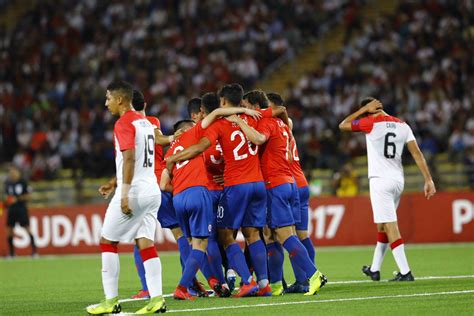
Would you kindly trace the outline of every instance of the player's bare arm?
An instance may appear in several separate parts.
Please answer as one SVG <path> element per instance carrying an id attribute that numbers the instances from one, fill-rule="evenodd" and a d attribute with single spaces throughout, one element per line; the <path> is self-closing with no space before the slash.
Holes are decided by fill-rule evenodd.
<path id="1" fill-rule="evenodd" d="M 374 114 L 380 112 L 382 112 L 383 108 L 383 105 L 377 100 L 375 99 L 370 102 L 355 112 L 346 117 L 339 125 L 339 129 L 343 131 L 352 131 L 351 123 L 362 115 L 367 113 Z"/>
<path id="2" fill-rule="evenodd" d="M 98 191 L 102 196 L 104 199 L 108 199 L 108 198 L 110 195 L 115 189 L 117 185 L 117 179 L 118 178 L 114 177 L 105 184 L 101 186 L 100 187 Z"/>
<path id="3" fill-rule="evenodd" d="M 254 110 L 246 108 L 240 107 L 230 107 L 226 108 L 220 108 L 216 109 L 213 111 L 202 120 L 201 125 L 203 129 L 205 129 L 211 125 L 216 119 L 220 117 L 224 117 L 236 114 L 246 114 L 252 117 L 257 120 L 261 118 L 262 116 L 261 112 Z"/>
<path id="4" fill-rule="evenodd" d="M 165 159 L 167 163 L 167 169 L 171 172 L 172 169 L 174 164 L 178 162 L 191 159 L 195 157 L 203 152 L 208 148 L 211 146 L 211 142 L 209 141 L 207 137 L 202 137 L 198 143 L 193 145 L 186 148 L 182 151 Z"/>
<path id="5" fill-rule="evenodd" d="M 418 146 L 416 141 L 411 141 L 407 143 L 407 147 L 415 161 L 418 167 L 422 173 L 425 181 L 424 188 L 424 193 L 426 198 L 429 199 L 436 193 L 436 189 L 429 170 L 428 166 L 424 157 L 421 151 Z"/>
<path id="6" fill-rule="evenodd" d="M 282 106 L 274 106 L 276 107 L 272 107 L 272 116 L 280 118 L 287 126 L 290 126 L 290 120 L 287 113 L 286 107 Z M 292 127 L 291 125 L 290 130 Z"/>
<path id="7" fill-rule="evenodd" d="M 154 132 L 155 136 L 155 144 L 157 144 L 163 146 L 167 146 L 181 135 L 183 132 L 179 130 L 173 135 L 163 135 L 160 129 L 159 128 L 155 128 Z"/>
<path id="8" fill-rule="evenodd" d="M 170 172 L 166 169 L 164 169 L 161 176 L 160 183 L 160 188 L 162 191 L 171 192 L 173 191 L 173 187 L 171 184 L 171 176 Z"/>
<path id="9" fill-rule="evenodd" d="M 232 122 L 237 124 L 241 129 L 249 140 L 253 143 L 257 145 L 261 145 L 267 141 L 266 137 L 250 126 L 243 120 L 239 117 L 235 115 L 225 118 L 228 120 Z"/>
<path id="10" fill-rule="evenodd" d="M 121 196 L 121 208 L 123 213 L 127 215 L 131 215 L 132 211 L 129 205 L 129 193 L 134 174 L 135 158 L 135 152 L 134 148 L 129 150 L 122 151 L 123 159 L 123 180 Z"/>

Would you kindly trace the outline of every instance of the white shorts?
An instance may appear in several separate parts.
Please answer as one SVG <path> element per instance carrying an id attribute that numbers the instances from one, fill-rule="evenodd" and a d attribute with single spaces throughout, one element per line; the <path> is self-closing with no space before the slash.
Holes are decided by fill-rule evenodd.
<path id="1" fill-rule="evenodd" d="M 129 198 L 129 203 L 133 216 L 128 216 L 122 213 L 120 203 L 120 194 L 115 194 L 106 211 L 104 222 L 102 227 L 101 236 L 110 241 L 119 242 L 131 242 L 138 238 L 145 238 L 154 241 L 157 224 L 157 213 L 161 203 L 161 195 L 135 198 Z"/>
<path id="2" fill-rule="evenodd" d="M 370 198 L 373 212 L 374 222 L 377 223 L 388 223 L 397 221 L 397 216 L 396 212 L 404 186 L 405 185 L 401 182 L 385 178 L 376 178 L 370 178 L 369 182 L 370 188 Z"/>

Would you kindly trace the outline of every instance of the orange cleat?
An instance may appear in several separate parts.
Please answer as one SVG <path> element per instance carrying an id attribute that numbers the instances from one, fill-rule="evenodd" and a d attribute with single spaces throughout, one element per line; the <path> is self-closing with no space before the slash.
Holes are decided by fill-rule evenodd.
<path id="1" fill-rule="evenodd" d="M 233 296 L 237 298 L 251 296 L 257 293 L 258 289 L 258 286 L 256 282 L 252 278 L 252 280 L 249 284 L 245 284 L 240 287 L 238 293 Z"/>
<path id="2" fill-rule="evenodd" d="M 257 293 L 256 296 L 272 296 L 272 290 L 269 284 L 267 284 L 267 286 L 263 288 L 260 288 Z"/>
<path id="3" fill-rule="evenodd" d="M 197 299 L 194 297 L 188 292 L 186 287 L 179 285 L 178 285 L 173 294 L 173 298 L 179 300 L 188 300 L 193 301 Z"/>
<path id="4" fill-rule="evenodd" d="M 130 297 L 133 299 L 146 299 L 150 298 L 150 296 L 149 291 L 142 290 L 141 289 L 138 293 Z"/>

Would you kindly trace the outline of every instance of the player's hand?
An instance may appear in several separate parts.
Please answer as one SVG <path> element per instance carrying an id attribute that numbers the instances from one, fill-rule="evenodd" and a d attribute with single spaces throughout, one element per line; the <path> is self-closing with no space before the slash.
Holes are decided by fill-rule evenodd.
<path id="1" fill-rule="evenodd" d="M 375 99 L 365 105 L 365 111 L 373 114 L 379 112 L 383 110 L 383 106 L 381 102 L 379 100 Z"/>
<path id="2" fill-rule="evenodd" d="M 101 194 L 104 199 L 108 199 L 108 198 L 113 191 L 114 191 L 115 187 L 115 186 L 110 183 L 109 183 L 102 185 L 98 190 L 100 194 Z"/>
<path id="3" fill-rule="evenodd" d="M 132 216 L 132 211 L 129 206 L 129 199 L 128 197 L 124 197 L 122 198 L 121 199 L 121 207 L 122 213 L 123 213 L 128 216 Z"/>
<path id="4" fill-rule="evenodd" d="M 213 177 L 213 181 L 220 185 L 224 185 L 224 176 L 222 175 L 214 175 Z"/>
<path id="5" fill-rule="evenodd" d="M 184 132 L 182 129 L 178 129 L 174 134 L 173 137 L 174 135 L 174 140 L 178 139 Z"/>
<path id="6" fill-rule="evenodd" d="M 229 121 L 234 123 L 238 123 L 239 118 L 238 116 L 234 114 L 235 115 L 228 116 L 224 118 Z"/>
<path id="7" fill-rule="evenodd" d="M 172 173 L 172 171 L 174 167 L 175 163 L 171 158 L 173 157 L 169 157 L 167 158 L 166 159 L 166 169 L 168 170 L 171 175 Z"/>
<path id="8" fill-rule="evenodd" d="M 434 182 L 431 180 L 427 181 L 425 181 L 424 187 L 424 191 L 425 197 L 429 200 L 436 192 L 436 190 Z"/>
<path id="9" fill-rule="evenodd" d="M 244 112 L 246 114 L 252 117 L 256 120 L 258 120 L 262 117 L 262 113 L 258 111 L 251 109 L 246 108 Z"/>

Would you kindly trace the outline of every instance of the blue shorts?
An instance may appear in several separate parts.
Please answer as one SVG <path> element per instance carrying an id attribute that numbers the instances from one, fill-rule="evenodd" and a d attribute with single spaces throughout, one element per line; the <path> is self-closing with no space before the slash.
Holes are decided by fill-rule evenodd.
<path id="1" fill-rule="evenodd" d="M 211 234 L 209 238 L 215 240 L 217 239 L 217 232 L 216 228 L 217 222 L 217 213 L 220 206 L 220 202 L 222 193 L 222 190 L 209 190 L 210 198 L 211 196 L 212 205 L 212 209 L 213 213 L 212 218 L 212 229 Z"/>
<path id="2" fill-rule="evenodd" d="M 196 187 L 191 187 L 181 192 L 174 196 L 173 201 L 178 221 L 185 237 L 188 238 L 194 237 L 199 238 L 208 238 L 212 229 L 212 202 L 207 188 L 202 186 L 194 186 Z"/>
<path id="3" fill-rule="evenodd" d="M 310 195 L 309 188 L 308 186 L 303 186 L 305 187 L 298 188 L 300 207 L 301 220 L 300 222 L 296 224 L 296 230 L 302 230 L 307 231 L 308 229 L 309 215 L 309 199 Z"/>
<path id="4" fill-rule="evenodd" d="M 252 227 L 261 228 L 265 226 L 266 216 L 266 204 L 267 199 L 265 186 L 263 181 L 261 182 L 254 182 L 225 187 L 221 199 L 221 206 L 217 214 L 217 227 L 221 228 L 238 229 L 242 227 Z"/>
<path id="5" fill-rule="evenodd" d="M 301 213 L 300 199 L 299 195 L 298 188 L 296 183 L 293 183 L 291 184 L 294 196 L 294 200 L 292 204 L 293 217 L 296 226 L 301 223 L 301 218 L 302 220 Z"/>
<path id="6" fill-rule="evenodd" d="M 173 229 L 174 228 L 179 227 L 179 225 L 174 207 L 173 206 L 173 195 L 169 192 L 161 191 L 161 204 L 159 209 L 157 218 L 163 228 Z"/>
<path id="7" fill-rule="evenodd" d="M 276 228 L 290 226 L 295 224 L 295 221 L 293 211 L 295 207 L 295 199 L 297 192 L 294 191 L 294 187 L 291 183 L 286 183 L 267 190 L 267 225 L 271 228 Z"/>

